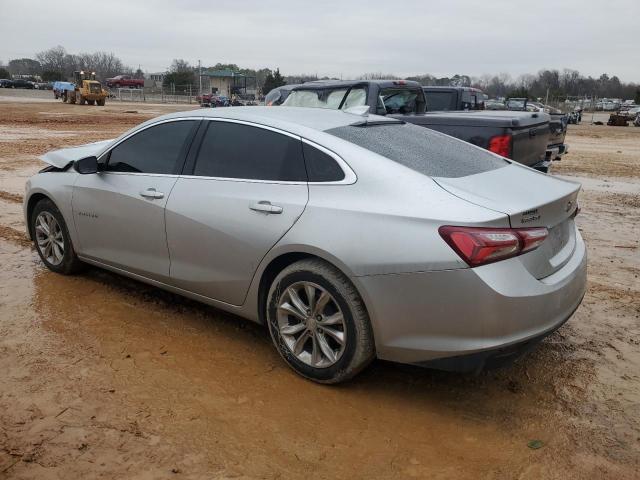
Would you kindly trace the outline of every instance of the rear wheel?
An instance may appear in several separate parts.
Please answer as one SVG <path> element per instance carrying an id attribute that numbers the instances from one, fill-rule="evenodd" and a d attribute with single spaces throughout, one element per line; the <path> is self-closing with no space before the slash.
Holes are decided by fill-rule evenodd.
<path id="1" fill-rule="evenodd" d="M 95 104 L 95 100 L 87 100 L 87 102 L 89 105 L 93 105 Z"/>
<path id="2" fill-rule="evenodd" d="M 63 274 L 71 274 L 80 270 L 83 265 L 77 256 L 73 247 L 64 218 L 53 202 L 48 199 L 43 199 L 37 203 L 31 215 L 31 230 L 34 243 L 40 257 L 47 268 L 55 272 Z"/>
<path id="3" fill-rule="evenodd" d="M 334 384 L 350 379 L 367 366 L 375 356 L 373 334 L 367 313 L 361 298 L 352 283 L 335 267 L 319 259 L 310 259 L 297 262 L 287 267 L 275 278 L 268 292 L 266 317 L 272 339 L 281 356 L 291 368 L 301 375 L 316 382 Z"/>
<path id="4" fill-rule="evenodd" d="M 106 101 L 105 99 L 98 99 L 97 101 L 97 105 L 100 106 L 104 106 Z"/>

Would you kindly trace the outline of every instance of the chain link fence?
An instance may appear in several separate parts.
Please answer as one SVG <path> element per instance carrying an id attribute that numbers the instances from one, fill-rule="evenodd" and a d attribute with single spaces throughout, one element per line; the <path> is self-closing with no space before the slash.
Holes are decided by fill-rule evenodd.
<path id="1" fill-rule="evenodd" d="M 199 94 L 197 85 L 171 85 L 167 87 L 122 88 L 114 88 L 110 89 L 110 96 L 111 100 L 126 102 L 170 103 L 173 104 L 195 104 L 199 103 L 198 98 Z"/>

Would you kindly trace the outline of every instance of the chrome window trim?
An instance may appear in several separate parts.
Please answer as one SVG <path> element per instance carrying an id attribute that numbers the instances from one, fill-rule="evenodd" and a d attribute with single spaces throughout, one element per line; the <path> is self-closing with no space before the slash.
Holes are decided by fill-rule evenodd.
<path id="1" fill-rule="evenodd" d="M 307 182 L 311 185 L 347 185 L 354 184 L 357 180 L 357 176 L 345 160 L 336 153 L 323 146 L 305 138 L 301 138 L 302 141 L 312 147 L 316 148 L 334 159 L 338 165 L 342 170 L 344 174 L 344 179 L 337 181 L 315 182 Z"/>
<path id="2" fill-rule="evenodd" d="M 179 174 L 164 174 L 140 172 L 129 172 L 101 171 L 100 174 L 119 175 L 149 176 L 153 177 L 190 178 L 207 179 L 221 181 L 229 181 L 251 183 L 284 184 L 287 185 L 350 185 L 356 183 L 357 177 L 355 173 L 344 159 L 331 150 L 317 143 L 290 132 L 266 125 L 250 121 L 218 117 L 211 117 L 190 116 L 186 117 L 178 117 L 167 119 L 149 124 L 142 128 L 135 130 L 112 145 L 98 157 L 98 163 L 115 148 L 119 145 L 133 136 L 149 128 L 166 123 L 189 120 L 194 121 L 212 121 L 234 123 L 265 129 L 296 139 L 322 151 L 335 160 L 343 171 L 345 177 L 339 181 L 316 182 L 302 181 L 286 181 L 251 179 L 189 175 Z"/>
<path id="3" fill-rule="evenodd" d="M 312 141 L 290 132 L 266 125 L 250 121 L 225 118 L 221 117 L 204 117 L 203 120 L 209 121 L 235 123 L 269 130 L 296 139 L 322 151 L 334 159 L 343 171 L 345 178 L 339 181 L 320 182 L 267 180 L 224 177 L 201 176 L 193 175 L 180 175 L 180 178 L 190 178 L 207 179 L 221 181 L 230 181 L 250 183 L 285 184 L 286 185 L 348 185 L 356 182 L 357 177 L 348 164 L 338 155 L 334 152 Z"/>
<path id="4" fill-rule="evenodd" d="M 163 124 L 178 121 L 190 120 L 195 121 L 201 121 L 204 117 L 194 116 L 190 116 L 186 117 L 178 117 L 167 119 L 152 123 L 141 128 L 135 130 L 108 147 L 98 158 L 98 164 L 104 156 L 109 154 L 112 150 L 125 141 L 135 135 L 149 128 Z M 157 174 L 141 172 L 111 172 L 105 171 L 99 173 L 110 173 L 142 175 L 169 176 L 177 177 L 177 174 Z"/>

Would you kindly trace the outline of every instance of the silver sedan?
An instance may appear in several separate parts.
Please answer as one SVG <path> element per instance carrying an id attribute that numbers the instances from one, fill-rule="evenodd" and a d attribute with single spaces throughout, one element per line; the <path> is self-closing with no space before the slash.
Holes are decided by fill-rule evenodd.
<path id="1" fill-rule="evenodd" d="M 453 370 L 476 370 L 514 359 L 568 319 L 581 302 L 586 284 L 586 248 L 574 223 L 579 185 L 544 175 L 482 149 L 431 130 L 364 113 L 298 108 L 248 107 L 181 112 L 153 119 L 112 140 L 50 152 L 41 158 L 50 165 L 27 182 L 24 209 L 28 231 L 44 264 L 56 273 L 71 274 L 88 263 L 187 296 L 267 325 L 275 346 L 287 364 L 304 377 L 320 382 L 335 383 L 351 378 L 375 358 Z"/>

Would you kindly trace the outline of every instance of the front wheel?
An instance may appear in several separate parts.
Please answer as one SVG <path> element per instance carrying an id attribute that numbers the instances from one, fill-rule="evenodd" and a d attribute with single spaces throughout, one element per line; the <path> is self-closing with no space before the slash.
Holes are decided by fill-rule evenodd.
<path id="1" fill-rule="evenodd" d="M 36 250 L 47 268 L 55 272 L 63 274 L 71 274 L 80 270 L 83 265 L 77 256 L 73 247 L 64 218 L 53 202 L 48 199 L 42 199 L 35 207 L 31 215 L 31 231 Z"/>
<path id="2" fill-rule="evenodd" d="M 333 266 L 319 259 L 310 259 L 297 262 L 287 267 L 275 278 L 268 292 L 266 318 L 273 342 L 282 357 L 292 369 L 302 376 L 320 383 L 334 384 L 350 379 L 367 366 L 375 356 L 374 340 L 369 318 L 361 298 L 350 280 Z"/>

